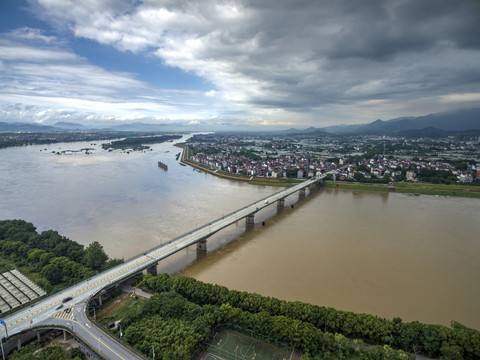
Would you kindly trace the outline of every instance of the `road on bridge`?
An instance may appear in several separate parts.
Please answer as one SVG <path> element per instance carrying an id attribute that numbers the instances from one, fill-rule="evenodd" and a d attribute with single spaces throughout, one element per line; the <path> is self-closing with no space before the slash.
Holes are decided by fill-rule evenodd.
<path id="1" fill-rule="evenodd" d="M 98 352 L 102 349 L 102 356 L 108 359 L 144 359 L 141 355 L 135 353 L 127 347 L 113 339 L 89 321 L 85 314 L 85 308 L 92 297 L 104 290 L 150 267 L 155 266 L 161 260 L 189 246 L 209 237 L 224 228 L 278 201 L 283 199 L 296 192 L 320 181 L 326 177 L 327 173 L 305 181 L 262 199 L 203 226 L 192 232 L 185 234 L 135 257 L 113 268 L 109 269 L 60 292 L 41 300 L 29 307 L 22 309 L 3 319 L 5 326 L 0 326 L 0 339 L 6 338 L 7 332 L 9 336 L 40 326 L 51 325 L 61 325 L 75 333 L 91 349 Z M 67 307 L 74 307 L 74 318 L 62 318 L 57 315 Z"/>

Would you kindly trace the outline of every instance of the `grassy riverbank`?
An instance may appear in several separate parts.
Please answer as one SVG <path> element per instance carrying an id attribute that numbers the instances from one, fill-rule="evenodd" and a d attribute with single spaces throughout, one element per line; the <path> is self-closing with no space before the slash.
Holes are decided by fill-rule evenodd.
<path id="1" fill-rule="evenodd" d="M 458 185 L 431 184 L 423 183 L 396 183 L 392 186 L 379 184 L 341 182 L 331 182 L 327 181 L 322 185 L 327 188 L 336 188 L 353 190 L 374 191 L 421 194 L 426 195 L 451 196 L 476 198 L 480 198 L 480 186 Z M 208 166 L 191 161 L 186 158 L 185 144 L 176 144 L 183 149 L 182 156 L 182 162 L 193 167 L 216 176 L 238 181 L 245 181 L 253 185 L 262 185 L 288 187 L 296 184 L 301 181 L 297 179 L 287 179 L 283 178 L 279 179 L 245 176 L 238 175 L 223 171 L 213 169 Z"/>
<path id="2" fill-rule="evenodd" d="M 335 188 L 355 190 L 378 191 L 387 191 L 401 193 L 411 193 L 427 195 L 450 196 L 480 198 L 480 186 L 456 185 L 430 184 L 422 183 L 396 183 L 392 186 L 377 184 L 359 183 L 327 182 L 323 185 L 327 188 Z"/>

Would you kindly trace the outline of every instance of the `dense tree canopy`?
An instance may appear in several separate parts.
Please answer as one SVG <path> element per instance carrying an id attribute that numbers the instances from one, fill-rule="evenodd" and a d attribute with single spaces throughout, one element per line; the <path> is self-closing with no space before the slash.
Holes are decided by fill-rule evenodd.
<path id="1" fill-rule="evenodd" d="M 96 270 L 118 264 L 122 261 L 117 259 L 106 262 L 108 258 L 99 242 L 93 242 L 86 249 L 81 245 L 59 234 L 55 231 L 48 230 L 38 234 L 34 225 L 23 220 L 1 220 L 0 225 L 0 258 L 7 259 L 14 263 L 16 267 L 26 267 L 30 273 L 37 273 L 34 280 L 48 292 L 52 291 L 54 286 L 60 284 L 66 286 L 74 284 L 93 275 Z M 0 270 L 11 270 L 10 265 Z"/>
<path id="2" fill-rule="evenodd" d="M 457 176 L 450 171 L 442 170 L 436 170 L 422 169 L 417 173 L 417 178 L 422 181 L 437 184 L 454 184 L 457 180 Z"/>
<path id="3" fill-rule="evenodd" d="M 445 326 L 424 324 L 415 321 L 404 323 L 399 317 L 390 320 L 367 314 L 357 314 L 299 302 L 289 302 L 273 298 L 228 289 L 222 286 L 203 283 L 194 279 L 185 277 L 173 277 L 163 274 L 155 277 L 147 275 L 143 281 L 151 289 L 159 293 L 176 292 L 189 301 L 201 306 L 207 321 L 216 326 L 226 323 L 235 324 L 272 338 L 278 342 L 287 342 L 292 346 L 300 349 L 314 357 L 321 353 L 329 352 L 338 356 L 339 352 L 351 354 L 355 349 L 346 338 L 359 339 L 369 344 L 378 346 L 369 349 L 367 358 L 406 358 L 404 353 L 395 352 L 392 348 L 397 348 L 413 353 L 422 353 L 434 358 L 451 359 L 480 359 L 480 332 L 454 322 L 450 328 Z M 205 315 L 205 311 L 213 312 L 213 317 Z"/>
<path id="4" fill-rule="evenodd" d="M 152 347 L 159 359 L 190 359 L 204 347 L 206 342 L 210 342 L 213 335 L 222 329 L 228 328 L 245 333 L 258 339 L 279 346 L 300 349 L 303 353 L 302 359 L 336 359 L 340 358 L 365 359 L 412 359 L 413 357 L 402 351 L 396 350 L 387 345 L 368 347 L 358 340 L 354 343 L 344 335 L 326 332 L 314 326 L 311 322 L 284 315 L 273 314 L 265 309 L 258 312 L 248 310 L 228 303 L 216 304 L 216 295 L 229 297 L 230 290 L 222 287 L 209 288 L 208 293 L 212 300 L 212 305 L 180 294 L 183 290 L 196 292 L 204 283 L 192 282 L 186 278 L 170 282 L 170 278 L 161 276 L 158 282 L 156 277 L 147 276 L 146 282 L 163 288 L 143 303 L 141 307 L 131 307 L 129 311 L 122 311 L 121 323 L 124 333 L 123 340 L 147 356 L 151 355 Z M 237 292 L 251 305 L 262 301 L 263 297 L 257 295 Z M 301 303 L 304 310 L 308 309 L 308 304 Z M 114 320 L 109 317 L 108 321 Z"/>
<path id="5" fill-rule="evenodd" d="M 48 346 L 42 349 L 41 349 L 39 344 L 31 344 L 23 347 L 20 351 L 16 351 L 10 355 L 9 359 L 12 360 L 77 360 L 81 360 L 85 358 L 81 352 L 77 348 L 70 351 L 64 350 L 60 345 L 56 345 Z"/>
<path id="6" fill-rule="evenodd" d="M 160 135 L 158 136 L 150 136 L 132 137 L 128 137 L 124 139 L 120 140 L 113 141 L 110 143 L 101 144 L 103 149 L 110 149 L 108 148 L 121 149 L 131 148 L 138 149 L 145 149 L 150 147 L 144 145 L 146 144 L 153 144 L 165 142 L 171 140 L 179 139 L 183 136 L 179 135 Z"/>
<path id="7" fill-rule="evenodd" d="M 107 254 L 104 252 L 103 247 L 98 241 L 95 241 L 89 244 L 85 250 L 85 261 L 88 266 L 94 269 L 99 269 L 104 266 L 108 258 Z"/>

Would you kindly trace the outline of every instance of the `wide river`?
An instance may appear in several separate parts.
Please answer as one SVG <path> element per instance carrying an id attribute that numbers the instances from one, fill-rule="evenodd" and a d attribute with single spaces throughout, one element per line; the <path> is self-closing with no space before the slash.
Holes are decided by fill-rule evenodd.
<path id="1" fill-rule="evenodd" d="M 203 281 L 289 300 L 299 300 L 344 310 L 374 314 L 389 318 L 397 316 L 406 321 L 414 320 L 448 325 L 452 319 L 480 330 L 480 200 L 342 190 L 320 189 L 310 191 L 301 199 L 297 194 L 287 198 L 283 210 L 274 205 L 257 214 L 255 227 L 247 229 L 244 220 L 222 231 L 209 240 L 207 253 L 198 253 L 193 246 L 162 262 L 158 271 L 191 276 Z M 99 142 L 94 145 L 89 143 L 69 143 L 2 149 L 0 153 L 0 219 L 24 219 L 34 224 L 39 231 L 52 229 L 84 245 L 98 240 L 110 256 L 128 258 L 279 190 L 275 187 L 255 186 L 218 178 L 179 164 L 175 156 L 181 150 L 169 142 L 152 146 L 153 151 L 125 153 L 120 151 L 108 152 L 101 149 Z M 94 148 L 91 154 L 54 155 L 51 151 L 76 150 L 87 147 Z M 168 172 L 158 167 L 158 160 L 168 165 Z"/>

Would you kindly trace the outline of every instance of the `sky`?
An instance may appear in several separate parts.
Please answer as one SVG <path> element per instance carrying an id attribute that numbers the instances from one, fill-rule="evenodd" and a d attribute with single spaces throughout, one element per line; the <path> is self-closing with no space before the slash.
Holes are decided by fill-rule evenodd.
<path id="1" fill-rule="evenodd" d="M 265 129 L 367 123 L 379 119 L 385 120 L 405 116 L 415 116 L 480 106 L 480 0 L 234 0 L 230 1 L 152 0 L 0 0 L 0 121 L 51 124 L 61 121 L 74 122 L 92 126 L 137 122 L 195 127 L 230 128 L 257 127 Z"/>

